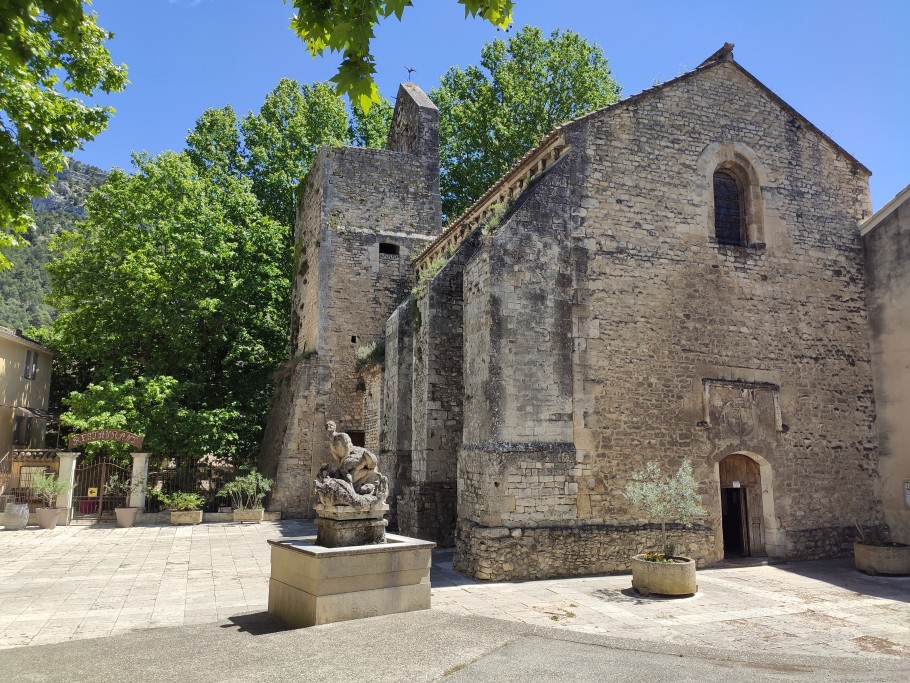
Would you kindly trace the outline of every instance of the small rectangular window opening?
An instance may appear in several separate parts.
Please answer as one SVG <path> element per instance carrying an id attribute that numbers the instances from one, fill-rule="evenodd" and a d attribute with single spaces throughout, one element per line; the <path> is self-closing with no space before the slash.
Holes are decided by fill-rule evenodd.
<path id="1" fill-rule="evenodd" d="M 33 379 L 37 376 L 38 358 L 38 353 L 28 350 L 26 354 L 23 377 L 26 379 Z"/>
<path id="2" fill-rule="evenodd" d="M 399 245 L 391 243 L 387 243 L 381 242 L 379 245 L 379 254 L 399 255 L 400 251 Z"/>
<path id="3" fill-rule="evenodd" d="M 365 432 L 358 430 L 347 430 L 347 434 L 351 439 L 352 445 L 361 447 L 365 447 Z"/>
<path id="4" fill-rule="evenodd" d="M 358 339 L 358 337 L 356 336 L 351 336 L 351 343 L 357 343 Z"/>

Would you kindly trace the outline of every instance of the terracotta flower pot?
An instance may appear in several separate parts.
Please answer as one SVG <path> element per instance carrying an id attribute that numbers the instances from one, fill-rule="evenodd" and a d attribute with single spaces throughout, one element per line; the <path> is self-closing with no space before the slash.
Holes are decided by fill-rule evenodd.
<path id="1" fill-rule="evenodd" d="M 37 510 L 38 524 L 41 529 L 55 529 L 61 511 L 57 508 L 40 508 Z"/>
<path id="2" fill-rule="evenodd" d="M 128 528 L 134 526 L 139 511 L 139 507 L 119 507 L 115 509 L 116 521 L 117 527 L 124 528 Z"/>
<path id="3" fill-rule="evenodd" d="M 653 594 L 675 596 L 693 595 L 697 592 L 696 573 L 696 561 L 686 557 L 674 557 L 674 562 L 666 563 L 645 561 L 642 554 L 632 557 L 632 587 L 642 595 L 647 596 Z"/>

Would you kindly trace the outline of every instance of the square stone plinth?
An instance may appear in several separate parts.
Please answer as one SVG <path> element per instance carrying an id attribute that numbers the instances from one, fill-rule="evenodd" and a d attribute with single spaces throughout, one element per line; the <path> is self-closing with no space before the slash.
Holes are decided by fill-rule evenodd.
<path id="1" fill-rule="evenodd" d="M 333 548 L 380 544 L 385 543 L 387 521 L 383 519 L 335 519 L 318 517 L 316 521 L 317 531 L 316 543 L 320 546 Z"/>
<path id="2" fill-rule="evenodd" d="M 315 545 L 315 536 L 291 540 L 271 541 L 271 575 L 269 585 L 268 612 L 289 626 L 297 628 L 368 617 L 426 609 L 430 607 L 430 578 L 431 554 L 434 543 L 387 533 L 385 544 L 328 548 Z"/>

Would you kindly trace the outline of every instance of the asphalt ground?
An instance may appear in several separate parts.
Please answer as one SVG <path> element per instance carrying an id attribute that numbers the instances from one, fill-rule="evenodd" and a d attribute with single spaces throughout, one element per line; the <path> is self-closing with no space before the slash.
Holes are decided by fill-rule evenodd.
<path id="1" fill-rule="evenodd" d="M 0 532 L 0 649 L 0 681 L 335 681 L 365 677 L 371 681 L 443 680 L 498 681 L 727 680 L 734 675 L 744 681 L 910 681 L 910 577 L 872 577 L 857 573 L 848 559 L 768 565 L 755 561 L 698 571 L 699 592 L 689 599 L 644 598 L 632 591 L 628 574 L 506 583 L 475 582 L 452 571 L 450 549 L 434 553 L 432 610 L 288 631 L 265 612 L 269 569 L 268 539 L 308 534 L 312 523 L 294 520 L 258 525 L 207 524 L 196 527 L 70 527 L 52 531 Z"/>

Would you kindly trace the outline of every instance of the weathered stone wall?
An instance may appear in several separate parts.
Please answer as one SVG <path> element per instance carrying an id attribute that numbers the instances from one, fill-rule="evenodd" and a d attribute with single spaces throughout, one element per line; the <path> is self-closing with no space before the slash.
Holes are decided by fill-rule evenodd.
<path id="1" fill-rule="evenodd" d="M 434 541 L 445 548 L 453 545 L 456 519 L 455 487 L 458 450 L 462 442 L 464 389 L 463 344 L 463 266 L 478 248 L 481 233 L 478 229 L 433 277 L 420 284 L 411 321 L 413 333 L 411 483 L 403 492 L 399 504 L 399 529 L 403 534 Z"/>
<path id="2" fill-rule="evenodd" d="M 630 571 L 630 557 L 646 550 L 661 547 L 661 529 L 659 524 L 626 524 L 615 522 L 558 524 L 536 527 L 485 527 L 466 520 L 459 520 L 454 567 L 457 571 L 481 580 L 502 581 L 520 579 L 526 580 L 625 572 Z M 709 526 L 697 524 L 689 528 L 678 525 L 668 525 L 668 532 L 680 555 L 695 557 L 704 544 L 713 542 L 714 530 Z"/>
<path id="3" fill-rule="evenodd" d="M 910 544 L 910 496 L 906 489 L 910 484 L 910 392 L 910 193 L 905 191 L 895 199 L 897 203 L 882 210 L 883 216 L 876 215 L 876 225 L 864 229 L 865 265 L 872 359 L 875 373 L 875 401 L 880 451 L 880 466 L 884 515 L 894 540 Z"/>
<path id="4" fill-rule="evenodd" d="M 276 406 L 270 420 L 307 422 L 309 431 L 321 435 L 309 442 L 268 438 L 263 443 L 262 460 L 278 462 L 274 500 L 298 500 L 293 508 L 283 508 L 285 516 L 311 516 L 311 483 L 321 463 L 329 460 L 324 424 L 327 419 L 335 420 L 343 431 L 365 431 L 363 381 L 354 364 L 357 348 L 384 339 L 386 320 L 414 285 L 409 259 L 440 231 L 440 207 L 436 137 L 436 109 L 415 85 L 400 88 L 395 115 L 395 128 L 410 131 L 407 145 L 402 137 L 390 137 L 390 149 L 321 148 L 313 164 L 299 203 L 296 231 L 297 259 L 291 335 L 295 357 L 312 354 L 315 369 L 301 380 L 316 383 L 310 390 L 314 399 L 307 413 L 286 415 L 285 406 Z M 293 477 L 281 475 L 283 462 L 299 462 Z M 281 424 L 269 428 L 269 434 L 294 434 Z"/>
<path id="5" fill-rule="evenodd" d="M 365 448 L 375 454 L 380 454 L 380 420 L 382 408 L 382 385 L 383 369 L 381 364 L 375 363 L 363 369 L 361 373 L 364 382 L 363 403 L 363 421 L 365 436 Z M 380 467 L 380 471 L 385 471 Z"/>
<path id="6" fill-rule="evenodd" d="M 867 172 L 730 61 L 705 68 L 564 127 L 571 150 L 531 188 L 465 271 L 466 328 L 466 358 L 488 353 L 489 370 L 477 359 L 467 366 L 465 445 L 459 463 L 459 531 L 455 564 L 497 579 L 625 569 L 630 555 L 642 549 L 644 514 L 632 509 L 621 492 L 635 470 L 654 459 L 668 472 L 690 458 L 708 515 L 700 522 L 707 530 L 687 537 L 688 551 L 702 563 L 717 561 L 723 554 L 718 463 L 726 454 L 743 453 L 761 465 L 764 510 L 756 511 L 770 554 L 798 559 L 846 552 L 852 520 L 873 529 L 880 525 L 876 446 L 858 223 L 869 210 Z M 759 185 L 748 246 L 719 246 L 711 231 L 714 168 L 725 162 L 742 163 Z M 552 475 L 570 493 L 541 495 L 520 454 L 508 455 L 507 441 L 533 453 L 537 442 L 574 444 L 576 463 Z M 555 532 L 531 517 L 541 505 L 554 518 Z M 588 544 L 586 534 L 605 533 L 604 525 L 623 530 Z M 494 483 L 504 473 L 512 494 L 497 493 Z M 534 529 L 525 551 L 517 542 Z"/>
<path id="7" fill-rule="evenodd" d="M 310 476 L 312 466 L 311 459 L 314 442 L 324 437 L 324 430 L 319 430 L 313 419 L 316 401 L 315 389 L 318 364 L 315 357 L 293 359 L 280 369 L 276 377 L 276 385 L 273 402 L 264 436 L 259 468 L 266 477 L 285 485 L 274 486 L 268 497 L 268 510 L 273 511 L 294 511 L 304 511 L 309 509 L 309 494 L 312 483 Z"/>
<path id="8" fill-rule="evenodd" d="M 413 349 L 413 335 L 411 327 L 411 309 L 413 299 L 408 298 L 392 313 L 386 324 L 385 353 L 385 371 L 383 375 L 380 441 L 380 467 L 389 479 L 389 529 L 398 530 L 397 498 L 402 494 L 402 486 L 411 482 L 411 447 L 412 441 L 411 418 Z"/>

